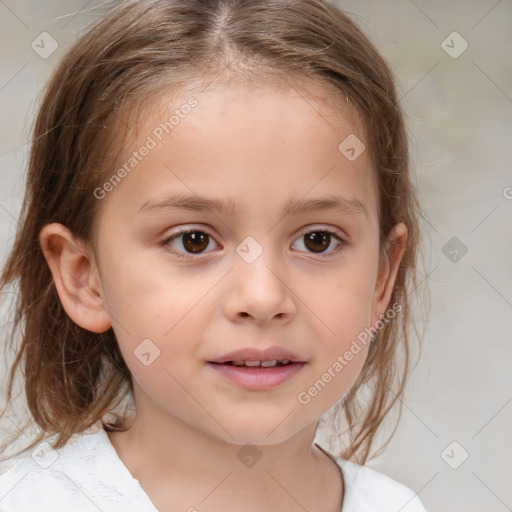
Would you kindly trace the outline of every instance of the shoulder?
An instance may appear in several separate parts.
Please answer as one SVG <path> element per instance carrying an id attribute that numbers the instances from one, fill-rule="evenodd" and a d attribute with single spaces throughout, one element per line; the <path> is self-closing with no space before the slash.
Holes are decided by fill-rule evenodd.
<path id="1" fill-rule="evenodd" d="M 417 494 L 410 488 L 386 475 L 366 466 L 362 466 L 340 458 L 335 458 L 343 473 L 345 486 L 345 494 L 342 512 L 358 512 L 362 510 L 366 512 L 427 512 Z"/>
<path id="2" fill-rule="evenodd" d="M 150 504 L 144 501 L 144 495 L 137 480 L 133 479 L 118 457 L 105 432 L 99 424 L 95 432 L 84 433 L 76 437 L 64 447 L 54 450 L 48 442 L 43 442 L 30 454 L 14 460 L 10 462 L 10 468 L 0 476 L 0 511 L 5 512 L 26 512 L 30 511 L 53 512 L 76 510 L 83 512 L 93 511 L 138 510 L 155 510 Z"/>

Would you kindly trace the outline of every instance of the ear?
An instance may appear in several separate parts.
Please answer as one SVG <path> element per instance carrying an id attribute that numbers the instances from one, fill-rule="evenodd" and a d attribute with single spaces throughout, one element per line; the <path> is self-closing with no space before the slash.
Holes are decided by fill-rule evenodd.
<path id="1" fill-rule="evenodd" d="M 91 252 L 81 240 L 73 236 L 69 229 L 59 223 L 52 223 L 44 226 L 39 235 L 40 244 L 47 262 L 51 271 L 60 300 L 68 316 L 81 327 L 90 331 L 99 333 L 108 330 L 111 326 L 110 316 L 107 310 L 100 277 Z"/>
<path id="2" fill-rule="evenodd" d="M 406 248 L 407 234 L 407 227 L 402 223 L 397 223 L 388 235 L 379 263 L 379 270 L 374 294 L 372 310 L 372 320 L 371 325 L 374 325 L 385 313 L 389 305 L 399 267 Z"/>

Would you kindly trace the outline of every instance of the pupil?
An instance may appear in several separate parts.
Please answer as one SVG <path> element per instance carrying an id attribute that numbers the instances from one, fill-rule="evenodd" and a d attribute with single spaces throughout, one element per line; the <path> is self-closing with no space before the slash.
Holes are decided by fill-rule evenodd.
<path id="1" fill-rule="evenodd" d="M 210 236 L 205 233 L 199 232 L 195 232 L 191 233 L 187 233 L 183 234 L 183 244 L 186 250 L 193 253 L 199 253 L 203 250 L 208 246 L 208 236 Z"/>
<path id="2" fill-rule="evenodd" d="M 314 232 L 306 235 L 306 239 L 305 244 L 308 248 L 314 252 L 321 252 L 327 248 L 328 248 L 330 241 L 330 234 L 323 232 Z"/>

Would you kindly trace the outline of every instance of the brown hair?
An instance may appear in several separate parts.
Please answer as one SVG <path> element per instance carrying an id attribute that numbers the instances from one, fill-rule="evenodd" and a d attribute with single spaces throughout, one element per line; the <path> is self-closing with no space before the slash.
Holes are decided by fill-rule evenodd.
<path id="1" fill-rule="evenodd" d="M 402 305 L 400 316 L 385 324 L 369 349 L 367 360 L 355 384 L 338 406 L 350 438 L 341 456 L 364 464 L 369 457 L 377 430 L 396 401 L 400 406 L 410 368 L 410 341 L 415 330 L 408 292 L 416 288 L 417 247 L 419 243 L 418 204 L 410 179 L 408 145 L 403 115 L 390 68 L 360 29 L 334 5 L 324 0 L 131 0 L 120 3 L 82 35 L 64 57 L 47 86 L 35 124 L 24 201 L 14 245 L 1 275 L 0 290 L 11 284 L 18 286 L 12 339 L 18 331 L 21 339 L 9 377 L 8 404 L 12 404 L 12 387 L 17 370 L 22 366 L 28 409 L 42 431 L 29 449 L 48 435 L 58 435 L 54 447 L 62 447 L 73 434 L 82 431 L 101 419 L 107 429 L 125 429 L 122 413 L 105 422 L 104 416 L 119 406 L 131 390 L 130 372 L 122 358 L 112 329 L 98 335 L 76 325 L 63 310 L 37 236 L 45 224 L 55 222 L 65 224 L 75 236 L 94 246 L 94 221 L 99 203 L 92 192 L 111 174 L 111 164 L 129 136 L 127 119 L 163 90 L 182 91 L 194 80 L 215 78 L 220 71 L 257 82 L 281 77 L 314 79 L 351 100 L 364 124 L 379 190 L 379 215 L 381 247 L 394 224 L 404 222 L 408 230 L 408 242 L 390 302 Z M 363 401 L 361 394 L 366 388 L 370 395 Z"/>

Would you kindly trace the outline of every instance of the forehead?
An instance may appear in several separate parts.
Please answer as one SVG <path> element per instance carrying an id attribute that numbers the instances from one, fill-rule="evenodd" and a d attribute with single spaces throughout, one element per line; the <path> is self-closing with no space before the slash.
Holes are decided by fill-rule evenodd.
<path id="1" fill-rule="evenodd" d="M 239 198 L 238 203 L 246 203 L 251 196 L 267 203 L 278 202 L 280 208 L 291 200 L 315 192 L 344 192 L 363 202 L 372 198 L 373 174 L 367 150 L 351 161 L 343 151 L 346 141 L 367 141 L 364 129 L 356 110 L 346 99 L 345 95 L 330 87 L 309 81 L 300 83 L 283 83 L 269 85 L 237 83 L 196 87 L 179 96 L 162 94 L 145 109 L 117 166 L 125 165 L 138 150 L 151 146 L 133 168 L 110 195 L 114 197 L 123 194 L 132 198 L 124 207 L 140 209 L 141 205 L 168 193 Z"/>
<path id="2" fill-rule="evenodd" d="M 252 74 L 247 76 L 234 74 L 212 80 L 208 78 L 191 80 L 188 86 L 177 92 L 167 92 L 163 90 L 151 96 L 141 107 L 137 119 L 131 122 L 132 146 L 136 145 L 136 140 L 157 129 L 159 124 L 169 120 L 174 112 L 179 114 L 179 119 L 175 116 L 172 136 L 176 138 L 188 127 L 193 125 L 196 131 L 201 128 L 201 124 L 208 130 L 207 121 L 213 117 L 222 122 L 229 114 L 231 123 L 244 118 L 267 128 L 279 117 L 284 122 L 293 119 L 298 127 L 310 125 L 312 130 L 318 130 L 317 121 L 325 122 L 324 131 L 328 129 L 339 136 L 348 130 L 355 132 L 363 139 L 367 139 L 365 132 L 365 124 L 356 107 L 350 102 L 346 93 L 333 84 L 322 78 L 306 78 L 302 75 L 292 76 L 280 75 L 272 70 L 259 79 L 254 79 Z M 192 98 L 196 98 L 199 107 L 193 109 L 193 115 L 183 114 L 178 111 L 188 109 L 187 103 Z M 174 130 L 179 123 L 181 130 Z M 224 128 L 219 124 L 218 129 Z"/>

